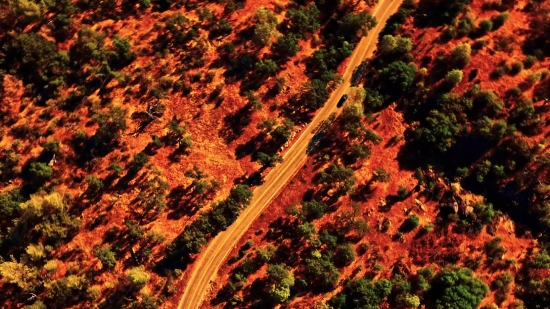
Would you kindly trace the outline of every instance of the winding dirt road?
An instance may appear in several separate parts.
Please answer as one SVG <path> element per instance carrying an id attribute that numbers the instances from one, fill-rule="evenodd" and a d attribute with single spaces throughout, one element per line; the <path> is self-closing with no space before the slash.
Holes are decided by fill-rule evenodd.
<path id="1" fill-rule="evenodd" d="M 371 56 L 375 49 L 378 36 L 390 16 L 397 11 L 403 0 L 380 0 L 372 13 L 376 18 L 378 22 L 377 26 L 369 32 L 368 36 L 363 37 L 353 53 L 343 76 L 343 83 L 334 91 L 326 104 L 317 114 L 310 124 L 306 127 L 285 154 L 283 162 L 276 166 L 266 177 L 263 185 L 255 189 L 251 203 L 239 216 L 236 220 L 227 230 L 220 233 L 213 239 L 194 266 L 183 295 L 178 305 L 177 309 L 199 309 L 210 283 L 229 254 L 233 249 L 237 242 L 248 229 L 253 222 L 270 202 L 291 179 L 305 163 L 307 156 L 306 151 L 315 129 L 333 113 L 339 114 L 342 109 L 335 107 L 341 96 L 349 91 L 351 77 L 354 69 L 365 59 Z"/>

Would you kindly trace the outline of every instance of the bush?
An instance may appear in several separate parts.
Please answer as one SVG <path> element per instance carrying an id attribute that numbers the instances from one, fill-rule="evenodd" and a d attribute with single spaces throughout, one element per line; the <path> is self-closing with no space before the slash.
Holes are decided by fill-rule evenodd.
<path id="1" fill-rule="evenodd" d="M 117 163 L 112 163 L 108 166 L 107 170 L 113 172 L 111 173 L 115 176 L 118 176 L 122 174 L 123 173 L 123 169 L 121 165 Z"/>
<path id="2" fill-rule="evenodd" d="M 408 196 L 408 191 L 406 187 L 400 185 L 397 191 L 397 195 L 402 199 L 406 198 L 407 194 Z"/>
<path id="3" fill-rule="evenodd" d="M 49 153 L 54 154 L 58 153 L 59 149 L 60 142 L 57 140 L 50 140 L 43 145 L 43 149 L 44 151 Z"/>
<path id="4" fill-rule="evenodd" d="M 88 184 L 88 188 L 89 192 L 93 192 L 91 193 L 97 192 L 103 188 L 103 184 L 102 180 L 98 177 L 96 176 L 90 175 L 86 177 L 85 180 Z"/>
<path id="5" fill-rule="evenodd" d="M 45 181 L 49 179 L 52 176 L 53 172 L 52 168 L 46 164 L 41 162 L 32 162 L 29 167 L 29 171 L 32 179 L 38 182 Z"/>
<path id="6" fill-rule="evenodd" d="M 114 253 L 108 245 L 100 249 L 99 247 L 94 248 L 94 255 L 102 262 L 103 266 L 110 269 L 114 268 L 117 262 L 117 260 Z"/>
<path id="7" fill-rule="evenodd" d="M 449 269 L 445 269 L 438 273 L 433 283 L 430 291 L 437 309 L 452 308 L 477 308 L 483 299 L 489 292 L 489 288 L 480 279 L 474 278 L 471 270 L 463 268 L 451 268 Z"/>
<path id="8" fill-rule="evenodd" d="M 531 55 L 529 55 L 523 60 L 523 64 L 526 69 L 528 69 L 532 68 L 537 61 L 537 58 L 535 56 Z"/>
<path id="9" fill-rule="evenodd" d="M 462 80 L 463 76 L 463 74 L 462 70 L 456 69 L 455 69 L 448 72 L 445 77 L 445 81 L 450 87 L 454 87 L 459 84 Z"/>
<path id="10" fill-rule="evenodd" d="M 523 62 L 517 61 L 512 64 L 508 73 L 509 74 L 513 76 L 514 76 L 520 73 L 524 68 Z"/>
<path id="11" fill-rule="evenodd" d="M 134 171 L 138 171 L 140 170 L 149 162 L 149 158 L 145 153 L 141 152 L 136 154 L 135 153 L 132 164 L 132 169 L 136 170 Z"/>
<path id="12" fill-rule="evenodd" d="M 452 49 L 451 54 L 451 58 L 454 63 L 460 67 L 464 66 L 470 62 L 471 58 L 471 46 L 467 43 L 461 43 L 463 44 L 459 44 Z"/>
<path id="13" fill-rule="evenodd" d="M 354 248 L 349 244 L 345 244 L 337 247 L 334 258 L 336 264 L 342 267 L 348 265 L 355 260 L 356 256 L 357 256 Z"/>
<path id="14" fill-rule="evenodd" d="M 301 48 L 298 44 L 299 40 L 298 36 L 293 34 L 284 35 L 279 37 L 276 43 L 273 47 L 274 51 L 283 57 L 293 57 L 299 52 Z"/>
<path id="15" fill-rule="evenodd" d="M 485 34 L 493 29 L 493 25 L 492 21 L 486 19 L 486 20 L 481 21 L 479 25 L 479 29 L 482 34 Z"/>
<path id="16" fill-rule="evenodd" d="M 328 208 L 328 207 L 325 203 L 314 201 L 310 201 L 312 202 L 304 202 L 302 208 L 306 217 L 310 218 L 311 219 L 316 219 L 320 218 L 324 215 Z"/>
<path id="17" fill-rule="evenodd" d="M 502 13 L 492 17 L 493 27 L 495 30 L 501 27 L 510 17 L 510 13 L 506 12 L 504 12 Z"/>
<path id="18" fill-rule="evenodd" d="M 420 221 L 419 217 L 415 214 L 411 214 L 403 223 L 403 230 L 406 231 L 411 231 L 418 227 Z"/>
<path id="19" fill-rule="evenodd" d="M 145 271 L 143 267 L 135 267 L 125 272 L 126 277 L 132 286 L 139 289 L 149 282 L 150 278 L 150 274 L 146 271 Z"/>
<path id="20" fill-rule="evenodd" d="M 386 170 L 381 167 L 376 167 L 373 172 L 372 178 L 374 181 L 385 182 L 389 182 L 390 180 L 390 175 Z"/>
<path id="21" fill-rule="evenodd" d="M 255 66 L 256 71 L 259 75 L 264 76 L 272 76 L 276 74 L 277 70 L 277 64 L 271 59 L 265 59 L 267 60 L 262 60 L 256 63 Z"/>

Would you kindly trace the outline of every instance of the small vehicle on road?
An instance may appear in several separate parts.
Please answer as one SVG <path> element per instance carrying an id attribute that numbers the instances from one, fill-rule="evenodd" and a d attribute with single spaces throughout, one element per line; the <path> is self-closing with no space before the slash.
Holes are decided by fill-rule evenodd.
<path id="1" fill-rule="evenodd" d="M 348 94 L 344 94 L 341 98 L 337 104 L 337 107 L 342 107 L 344 103 L 347 99 L 348 98 Z"/>

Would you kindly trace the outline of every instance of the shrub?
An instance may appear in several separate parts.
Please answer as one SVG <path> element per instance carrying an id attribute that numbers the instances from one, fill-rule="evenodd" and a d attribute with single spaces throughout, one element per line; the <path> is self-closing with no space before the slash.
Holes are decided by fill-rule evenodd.
<path id="1" fill-rule="evenodd" d="M 532 68 L 537 61 L 537 57 L 533 56 L 534 55 L 529 55 L 523 60 L 523 64 L 526 69 L 528 69 Z"/>
<path id="2" fill-rule="evenodd" d="M 376 167 L 373 172 L 373 174 L 372 178 L 374 181 L 385 182 L 389 182 L 390 179 L 390 175 L 386 170 L 381 167 Z"/>
<path id="3" fill-rule="evenodd" d="M 53 172 L 52 168 L 46 164 L 41 162 L 32 162 L 29 167 L 29 171 L 33 180 L 40 182 L 41 181 L 45 181 L 49 179 L 52 176 Z"/>
<path id="4" fill-rule="evenodd" d="M 267 60 L 262 60 L 256 63 L 255 65 L 256 71 L 259 75 L 264 76 L 272 76 L 276 74 L 277 68 L 277 64 L 271 59 L 265 59 Z"/>
<path id="5" fill-rule="evenodd" d="M 134 171 L 138 171 L 141 169 L 149 162 L 149 158 L 145 153 L 141 152 L 136 154 L 135 153 L 132 164 L 132 169 L 136 170 Z"/>
<path id="6" fill-rule="evenodd" d="M 470 62 L 471 58 L 471 46 L 467 43 L 461 43 L 463 44 L 459 44 L 452 49 L 451 54 L 451 58 L 454 63 L 459 66 L 464 66 Z"/>
<path id="7" fill-rule="evenodd" d="M 523 62 L 517 61 L 512 64 L 508 73 L 509 74 L 513 76 L 519 74 L 524 68 Z"/>
<path id="8" fill-rule="evenodd" d="M 411 231 L 418 227 L 420 221 L 419 217 L 415 214 L 411 214 L 403 223 L 403 230 L 406 231 Z"/>
<path id="9" fill-rule="evenodd" d="M 86 177 L 85 180 L 88 184 L 88 188 L 89 192 L 96 192 L 102 189 L 103 188 L 103 184 L 102 180 L 98 177 L 96 176 L 90 175 Z"/>
<path id="10" fill-rule="evenodd" d="M 290 57 L 294 56 L 299 52 L 301 48 L 298 44 L 299 40 L 298 36 L 293 34 L 284 35 L 279 37 L 276 43 L 273 47 L 274 51 L 283 57 Z"/>
<path id="11" fill-rule="evenodd" d="M 481 21 L 479 25 L 479 29 L 482 34 L 484 34 L 492 30 L 493 29 L 493 25 L 492 21 L 486 19 L 486 20 Z"/>
<path id="12" fill-rule="evenodd" d="M 493 23 L 493 29 L 495 29 L 495 30 L 501 27 L 510 17 L 510 13 L 506 12 L 503 12 L 503 13 L 496 15 L 491 18 Z"/>
<path id="13" fill-rule="evenodd" d="M 47 142 L 43 145 L 43 147 L 44 151 L 49 153 L 54 154 L 58 153 L 59 149 L 59 144 L 61 143 L 57 140 L 51 140 Z"/>
<path id="14" fill-rule="evenodd" d="M 111 173 L 115 176 L 118 176 L 122 174 L 123 170 L 122 166 L 120 164 L 116 163 L 112 163 L 108 166 L 107 170 L 113 172 Z"/>
<path id="15" fill-rule="evenodd" d="M 114 253 L 109 246 L 104 246 L 106 247 L 100 248 L 98 247 L 94 248 L 94 255 L 102 262 L 103 266 L 110 269 L 115 267 L 114 266 L 116 265 L 117 261 Z"/>
<path id="16" fill-rule="evenodd" d="M 310 218 L 311 219 L 316 219 L 320 218 L 324 215 L 328 208 L 328 207 L 325 203 L 314 201 L 310 201 L 312 202 L 304 202 L 302 208 L 306 217 Z"/>
<path id="17" fill-rule="evenodd" d="M 397 191 L 397 195 L 401 198 L 403 199 L 408 195 L 408 191 L 406 187 L 400 185 Z"/>
<path id="18" fill-rule="evenodd" d="M 445 77 L 445 81 L 450 87 L 454 87 L 459 84 L 462 80 L 463 76 L 463 74 L 462 70 L 456 69 L 455 69 L 448 72 Z"/>
<path id="19" fill-rule="evenodd" d="M 150 274 L 146 271 L 145 271 L 143 267 L 135 267 L 125 272 L 126 277 L 132 286 L 139 289 L 149 282 L 150 278 Z"/>
<path id="20" fill-rule="evenodd" d="M 437 309 L 450 308 L 477 308 L 483 299 L 489 292 L 489 288 L 480 279 L 474 278 L 470 269 L 450 268 L 452 269 L 445 269 L 438 273 L 432 285 L 431 290 L 435 303 Z"/>
<path id="21" fill-rule="evenodd" d="M 341 266 L 345 266 L 348 265 L 355 260 L 356 256 L 356 253 L 354 248 L 349 244 L 345 244 L 337 247 L 334 258 L 337 265 Z"/>

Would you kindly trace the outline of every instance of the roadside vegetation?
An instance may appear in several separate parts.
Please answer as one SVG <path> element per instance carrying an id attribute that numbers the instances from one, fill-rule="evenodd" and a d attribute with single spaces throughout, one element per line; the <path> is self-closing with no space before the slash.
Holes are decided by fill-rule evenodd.
<path id="1" fill-rule="evenodd" d="M 375 56 L 357 69 L 343 112 L 316 147 L 305 167 L 266 211 L 270 214 L 253 225 L 218 276 L 217 283 L 220 287 L 211 293 L 204 307 L 270 308 L 282 304 L 291 308 L 542 308 L 548 303 L 550 255 L 549 217 L 547 198 L 550 186 L 547 144 L 549 87 L 547 42 L 550 38 L 549 15 L 550 7 L 546 1 L 404 1 L 399 11 L 391 17 L 380 36 Z M 275 279 L 269 270 L 282 266 L 285 274 Z"/>
<path id="2" fill-rule="evenodd" d="M 252 199 L 252 189 L 270 169 L 282 161 L 282 152 L 303 126 L 326 101 L 331 91 L 340 83 L 341 64 L 350 56 L 356 43 L 377 24 L 368 11 L 374 3 L 297 2 L 209 1 L 204 2 L 152 0 L 126 1 L 65 0 L 37 1 L 16 0 L 0 3 L 0 275 L 3 293 L 0 298 L 1 308 L 151 308 L 176 306 L 184 283 L 181 279 L 211 238 L 231 224 Z M 296 283 L 287 266 L 278 263 L 269 269 L 269 298 L 284 303 Z M 349 170 L 337 164 L 325 176 L 326 189 L 351 190 L 353 183 Z M 309 219 L 324 215 L 323 205 L 311 204 L 304 212 Z M 343 264 L 349 260 L 349 247 L 340 247 Z M 273 254 L 269 246 L 262 254 L 264 261 Z M 357 148 L 360 157 L 368 150 Z M 300 228 L 307 237 L 307 224 Z"/>

